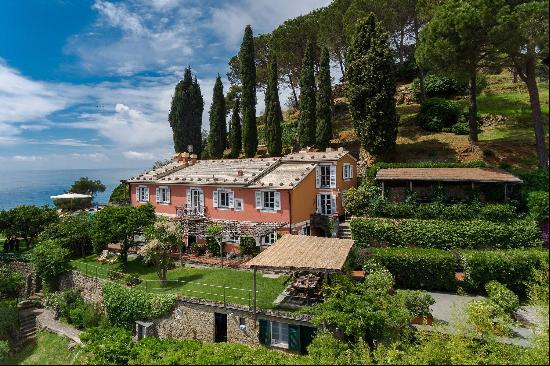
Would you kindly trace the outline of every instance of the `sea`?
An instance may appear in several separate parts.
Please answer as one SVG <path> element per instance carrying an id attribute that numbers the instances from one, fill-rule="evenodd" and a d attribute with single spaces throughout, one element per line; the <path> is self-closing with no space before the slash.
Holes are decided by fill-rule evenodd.
<path id="1" fill-rule="evenodd" d="M 120 169 L 85 169 L 63 170 L 39 170 L 17 171 L 0 171 L 0 210 L 6 210 L 21 205 L 38 205 L 36 206 L 48 205 L 53 207 L 53 203 L 50 196 L 66 193 L 73 183 L 81 177 L 87 177 L 94 180 L 99 179 L 106 187 L 105 192 L 98 192 L 93 202 L 104 203 L 108 202 L 110 195 L 115 187 L 120 183 L 120 180 L 129 178 L 143 172 L 146 169 L 134 168 L 132 169 L 126 168 Z"/>

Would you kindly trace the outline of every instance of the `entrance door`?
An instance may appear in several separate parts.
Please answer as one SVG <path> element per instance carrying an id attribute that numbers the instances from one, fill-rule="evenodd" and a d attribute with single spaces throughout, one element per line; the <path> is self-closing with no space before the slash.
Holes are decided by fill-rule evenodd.
<path id="1" fill-rule="evenodd" d="M 215 313 L 215 342 L 227 342 L 227 314 Z"/>

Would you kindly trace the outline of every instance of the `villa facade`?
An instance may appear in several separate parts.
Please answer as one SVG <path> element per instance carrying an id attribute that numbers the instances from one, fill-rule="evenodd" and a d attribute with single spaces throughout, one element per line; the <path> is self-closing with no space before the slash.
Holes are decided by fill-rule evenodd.
<path id="1" fill-rule="evenodd" d="M 130 186 L 131 204 L 137 206 L 148 203 L 153 205 L 157 214 L 181 219 L 188 242 L 204 240 L 206 226 L 215 223 L 224 225 L 226 251 L 231 251 L 238 247 L 240 237 L 249 236 L 255 238 L 258 245 L 267 246 L 277 240 L 277 232 L 322 236 L 336 236 L 338 221 L 345 215 L 342 203 L 343 192 L 357 185 L 357 160 L 342 148 L 336 151 L 328 149 L 324 152 L 313 152 L 303 151 L 278 158 L 229 159 L 215 160 L 197 160 L 196 156 L 185 153 L 177 154 L 169 164 L 127 180 Z"/>

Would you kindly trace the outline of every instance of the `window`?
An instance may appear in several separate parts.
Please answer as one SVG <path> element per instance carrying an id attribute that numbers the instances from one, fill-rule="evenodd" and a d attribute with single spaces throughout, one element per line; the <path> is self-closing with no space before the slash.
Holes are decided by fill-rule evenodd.
<path id="1" fill-rule="evenodd" d="M 275 322 L 271 322 L 271 345 L 274 346 L 284 348 L 288 348 L 288 324 L 284 323 Z"/>
<path id="2" fill-rule="evenodd" d="M 149 190 L 147 186 L 138 186 L 137 191 L 137 195 L 139 203 L 140 202 L 148 202 L 149 200 Z"/>
<path id="3" fill-rule="evenodd" d="M 316 188 L 336 188 L 336 165 L 318 165 L 316 168 Z"/>
<path id="4" fill-rule="evenodd" d="M 170 188 L 166 186 L 161 186 L 163 187 L 158 187 L 156 191 L 156 202 L 166 204 L 170 203 Z"/>
<path id="5" fill-rule="evenodd" d="M 239 317 L 239 326 L 241 327 L 246 326 L 246 319 L 242 317 Z"/>
<path id="6" fill-rule="evenodd" d="M 238 211 L 243 211 L 244 209 L 244 204 L 242 199 L 235 199 L 235 210 Z"/>
<path id="7" fill-rule="evenodd" d="M 325 215 L 331 215 L 336 212 L 335 211 L 335 199 L 332 195 L 328 194 L 318 194 L 317 197 L 318 213 Z"/>
<path id="8" fill-rule="evenodd" d="M 353 166 L 350 164 L 344 164 L 343 167 L 343 178 L 344 180 L 348 180 L 353 178 Z"/>
<path id="9" fill-rule="evenodd" d="M 201 206 L 201 194 L 202 192 L 198 189 L 191 189 L 190 192 L 190 201 L 189 203 L 192 208 L 200 208 Z"/>
<path id="10" fill-rule="evenodd" d="M 231 190 L 223 189 L 219 189 L 213 192 L 213 207 L 218 208 L 222 208 L 227 209 L 234 208 L 234 194 Z"/>
<path id="11" fill-rule="evenodd" d="M 280 192 L 274 191 L 256 191 L 256 208 L 265 211 L 277 211 L 281 209 L 280 196 Z"/>
<path id="12" fill-rule="evenodd" d="M 262 245 L 270 245 L 276 242 L 277 240 L 277 232 L 275 231 L 271 233 L 261 237 L 261 241 Z"/>

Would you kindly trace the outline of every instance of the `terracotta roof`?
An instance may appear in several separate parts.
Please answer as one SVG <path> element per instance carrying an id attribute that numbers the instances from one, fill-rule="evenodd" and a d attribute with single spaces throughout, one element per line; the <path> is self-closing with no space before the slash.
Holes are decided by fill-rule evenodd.
<path id="1" fill-rule="evenodd" d="M 296 186 L 313 171 L 315 171 L 316 163 L 303 164 L 305 163 L 284 162 L 263 176 L 251 183 L 249 187 L 254 188 L 288 189 L 291 189 Z"/>
<path id="2" fill-rule="evenodd" d="M 457 182 L 461 181 L 474 182 L 515 183 L 523 183 L 523 181 L 515 176 L 503 170 L 494 168 L 392 168 L 388 169 L 380 169 L 377 173 L 376 180 L 390 181 L 397 181 L 401 180 L 410 181 L 438 181 Z"/>
<path id="3" fill-rule="evenodd" d="M 344 150 L 337 151 L 313 152 L 308 152 L 302 151 L 284 156 L 282 159 L 284 161 L 296 161 L 315 162 L 336 161 L 349 154 L 349 152 Z"/>
<path id="4" fill-rule="evenodd" d="M 305 270 L 328 271 L 341 271 L 353 245 L 353 240 L 286 234 L 257 256 L 244 265 L 253 268 L 280 270 Z"/>

